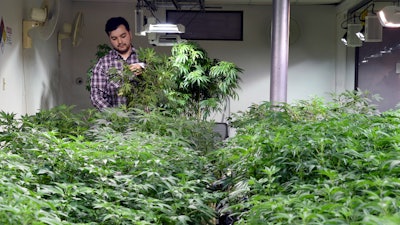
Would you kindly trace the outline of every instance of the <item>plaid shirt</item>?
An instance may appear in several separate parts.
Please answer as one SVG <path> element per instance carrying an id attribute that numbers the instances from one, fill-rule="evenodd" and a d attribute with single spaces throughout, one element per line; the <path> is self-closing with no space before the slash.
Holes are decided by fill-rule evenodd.
<path id="1" fill-rule="evenodd" d="M 137 56 L 136 51 L 132 46 L 132 52 L 130 56 L 125 60 L 120 56 L 116 50 L 111 50 L 108 54 L 103 57 L 99 59 L 93 70 L 93 75 L 91 79 L 91 92 L 90 96 L 92 104 L 97 108 L 101 110 L 108 107 L 115 107 L 126 104 L 126 98 L 122 96 L 118 96 L 118 91 L 122 84 L 111 80 L 109 74 L 109 69 L 113 68 L 117 68 L 118 71 L 122 71 L 124 63 L 131 64 L 139 62 Z"/>

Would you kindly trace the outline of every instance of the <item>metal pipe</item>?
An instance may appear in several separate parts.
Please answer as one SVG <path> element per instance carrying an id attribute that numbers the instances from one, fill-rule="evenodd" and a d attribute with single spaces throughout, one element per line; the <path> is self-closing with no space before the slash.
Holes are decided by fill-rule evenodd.
<path id="1" fill-rule="evenodd" d="M 179 10 L 181 9 L 179 2 L 176 0 L 172 0 L 172 2 L 176 9 Z"/>
<path id="2" fill-rule="evenodd" d="M 288 66 L 289 44 L 289 32 L 290 4 L 290 0 L 273 0 L 273 14 L 271 36 L 271 70 L 270 93 L 270 102 L 274 105 L 287 102 L 287 80 Z"/>

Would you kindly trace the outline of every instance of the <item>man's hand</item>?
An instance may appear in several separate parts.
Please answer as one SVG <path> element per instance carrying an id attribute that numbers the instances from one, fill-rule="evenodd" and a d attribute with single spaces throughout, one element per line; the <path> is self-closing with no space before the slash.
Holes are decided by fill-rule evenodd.
<path id="1" fill-rule="evenodd" d="M 135 76 L 141 75 L 144 68 L 144 63 L 136 63 L 134 64 L 130 64 L 129 67 L 130 71 L 132 71 Z"/>

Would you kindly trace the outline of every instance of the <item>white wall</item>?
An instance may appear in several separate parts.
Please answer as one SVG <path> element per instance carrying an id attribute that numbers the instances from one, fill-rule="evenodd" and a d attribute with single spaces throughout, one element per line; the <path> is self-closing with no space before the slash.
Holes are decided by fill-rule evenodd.
<path id="1" fill-rule="evenodd" d="M 315 96 L 328 97 L 329 93 L 345 89 L 349 80 L 345 77 L 340 78 L 343 82 L 337 82 L 336 72 L 337 68 L 337 50 L 338 44 L 336 24 L 337 14 L 336 7 L 332 5 L 316 6 L 299 6 L 293 5 L 291 9 L 291 16 L 296 20 L 300 27 L 300 36 L 297 42 L 290 46 L 290 52 L 288 76 L 288 102 L 309 98 Z M 241 88 L 238 92 L 239 100 L 231 101 L 231 112 L 243 111 L 253 103 L 258 103 L 269 100 L 270 64 L 270 26 L 273 6 L 237 5 L 223 7 L 223 10 L 244 10 L 244 41 L 197 41 L 200 45 L 208 51 L 210 57 L 233 62 L 244 70 L 242 77 Z M 90 65 L 90 60 L 95 58 L 96 46 L 101 43 L 108 43 L 107 37 L 104 31 L 104 25 L 107 19 L 112 16 L 122 16 L 128 19 L 133 28 L 135 3 L 104 3 L 75 1 L 73 5 L 73 11 L 83 10 L 85 17 L 85 24 L 84 39 L 79 47 L 73 50 L 73 77 L 66 87 L 73 90 L 75 94 L 64 99 L 71 104 L 76 104 L 80 108 L 92 107 L 89 100 L 89 94 L 85 89 L 85 85 L 73 85 L 73 79 L 79 77 L 86 77 L 86 71 Z M 152 47 L 147 44 L 146 37 L 135 37 L 134 42 L 135 47 Z M 164 20 L 163 9 L 159 9 L 156 16 Z M 159 51 L 169 52 L 170 47 L 157 47 Z"/>
<path id="2" fill-rule="evenodd" d="M 23 113 L 26 111 L 25 100 L 23 68 L 22 63 L 22 36 L 20 35 L 22 32 L 22 16 L 23 12 L 22 8 L 23 2 L 22 0 L 8 0 L 1 2 L 0 13 L 0 20 L 3 20 L 4 25 L 8 32 L 8 36 L 5 41 L 3 36 L 1 40 L 0 53 L 0 110 L 8 112 Z M 0 31 L 0 38 L 2 37 L 2 33 Z"/>
<path id="3" fill-rule="evenodd" d="M 298 40 L 290 46 L 289 53 L 288 88 L 287 98 L 289 103 L 301 99 L 307 99 L 316 95 L 323 97 L 327 97 L 329 92 L 335 92 L 335 76 L 336 32 L 335 28 L 336 24 L 336 10 L 335 6 L 291 6 L 291 17 L 299 24 L 300 30 L 300 36 Z M 271 41 L 269 32 L 272 13 L 272 6 L 237 6 L 228 9 L 237 10 L 244 9 L 244 38 L 243 42 L 234 42 L 200 41 L 201 45 L 209 51 L 210 56 L 234 62 L 240 67 L 244 69 L 239 100 L 231 102 L 231 112 L 235 112 L 240 110 L 244 110 L 253 103 L 259 103 L 263 101 L 269 101 L 270 73 L 270 61 Z M 321 20 L 325 21 L 321 27 Z"/>
<path id="4" fill-rule="evenodd" d="M 15 112 L 19 114 L 32 114 L 41 109 L 48 109 L 60 104 L 75 105 L 77 109 L 84 109 L 92 107 L 86 85 L 86 72 L 95 56 L 97 44 L 108 43 L 104 28 L 104 24 L 109 17 L 116 16 L 123 16 L 129 20 L 133 30 L 134 18 L 133 13 L 137 2 L 125 3 L 101 3 L 93 1 L 83 1 L 61 0 L 61 12 L 59 22 L 54 34 L 47 40 L 34 39 L 32 49 L 22 49 L 22 20 L 29 18 L 30 9 L 41 5 L 42 0 L 4 0 L 0 9 L 0 16 L 4 21 L 6 26 L 12 29 L 11 41 L 5 43 L 0 54 L 0 110 Z M 351 89 L 354 85 L 354 63 L 347 63 L 352 60 L 352 49 L 344 48 L 338 44 L 338 30 L 337 25 L 341 16 L 337 11 L 337 6 L 291 6 L 292 17 L 299 23 L 301 34 L 299 40 L 290 47 L 288 83 L 288 101 L 292 101 L 309 98 L 314 95 L 327 96 L 330 92 Z M 244 10 L 244 41 L 199 41 L 200 45 L 208 51 L 210 57 L 233 62 L 243 69 L 242 80 L 239 100 L 231 102 L 230 112 L 246 110 L 251 104 L 269 100 L 270 58 L 270 42 L 269 29 L 272 12 L 272 6 L 239 5 L 223 7 L 223 10 Z M 71 22 L 77 11 L 82 11 L 84 15 L 83 39 L 78 47 L 73 48 L 69 39 L 63 40 L 61 54 L 57 54 L 57 32 L 60 31 L 64 22 Z M 147 44 L 147 38 L 134 36 L 134 47 L 153 47 Z M 155 47 L 158 52 L 169 53 L 170 47 Z M 76 79 L 81 79 L 85 82 L 81 84 L 76 83 Z M 162 10 L 158 15 L 162 19 Z"/>
<path id="5" fill-rule="evenodd" d="M 30 15 L 31 7 L 42 7 L 42 0 L 3 0 L 0 9 L 0 17 L 3 18 L 5 26 L 12 30 L 9 41 L 4 45 L 0 54 L 0 77 L 1 81 L 0 98 L 0 110 L 8 112 L 13 112 L 20 115 L 27 114 L 33 114 L 42 109 L 50 109 L 60 103 L 60 81 L 60 67 L 65 62 L 61 62 L 57 50 L 57 33 L 61 26 L 62 22 L 71 15 L 71 2 L 62 0 L 60 5 L 59 22 L 56 27 L 47 40 L 35 37 L 32 41 L 32 48 L 23 49 L 22 42 L 22 20 L 31 20 Z"/>
<path id="6" fill-rule="evenodd" d="M 62 28 L 63 22 L 69 21 L 71 14 L 71 1 L 60 0 L 60 8 L 57 25 L 50 37 L 46 40 L 33 36 L 33 47 L 28 49 L 23 49 L 24 66 L 26 81 L 26 91 L 27 95 L 26 102 L 28 114 L 32 114 L 41 109 L 49 109 L 60 104 L 61 93 L 60 90 L 60 78 L 64 74 L 60 72 L 63 64 L 68 63 L 68 61 L 61 61 L 57 49 L 57 34 Z M 25 12 L 24 19 L 29 19 L 31 7 L 41 7 L 43 0 L 25 0 Z"/>

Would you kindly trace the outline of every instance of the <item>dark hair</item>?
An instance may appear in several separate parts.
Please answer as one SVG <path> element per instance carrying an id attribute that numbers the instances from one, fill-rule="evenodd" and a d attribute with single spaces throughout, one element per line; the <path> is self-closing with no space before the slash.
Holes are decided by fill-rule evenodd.
<path id="1" fill-rule="evenodd" d="M 125 18 L 121 17 L 111 17 L 107 22 L 105 26 L 105 31 L 109 36 L 110 32 L 116 30 L 120 25 L 124 25 L 128 32 L 129 31 L 130 31 L 129 25 Z"/>

